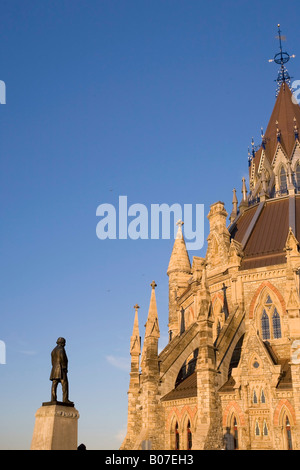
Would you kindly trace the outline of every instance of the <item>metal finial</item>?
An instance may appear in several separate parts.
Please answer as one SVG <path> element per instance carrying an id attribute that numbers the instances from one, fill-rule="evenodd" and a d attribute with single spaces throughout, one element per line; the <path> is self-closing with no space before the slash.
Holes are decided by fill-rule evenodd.
<path id="1" fill-rule="evenodd" d="M 292 78 L 289 74 L 285 66 L 285 65 L 290 59 L 295 57 L 295 55 L 290 55 L 282 49 L 282 41 L 284 41 L 287 39 L 281 33 L 280 24 L 277 25 L 278 29 L 278 34 L 276 37 L 279 41 L 279 53 L 275 54 L 274 58 L 269 60 L 269 62 L 274 62 L 279 65 L 280 65 L 280 70 L 279 68 L 277 79 L 275 80 L 277 83 L 277 94 L 282 84 L 283 83 L 288 83 L 289 86 L 290 84 L 290 79 Z"/>
<path id="2" fill-rule="evenodd" d="M 154 288 L 158 285 L 154 282 L 156 281 L 151 281 L 153 282 L 149 285 L 153 288 L 151 289 L 156 289 Z"/>

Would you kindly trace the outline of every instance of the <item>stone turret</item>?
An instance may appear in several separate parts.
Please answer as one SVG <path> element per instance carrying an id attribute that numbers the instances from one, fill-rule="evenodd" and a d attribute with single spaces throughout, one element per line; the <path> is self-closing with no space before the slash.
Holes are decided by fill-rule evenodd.
<path id="1" fill-rule="evenodd" d="M 227 228 L 227 213 L 224 206 L 224 203 L 219 201 L 211 205 L 208 216 L 210 227 L 210 232 L 208 238 L 208 246 L 206 258 L 207 260 L 207 267 L 209 270 L 217 268 L 218 269 L 224 269 L 224 267 L 228 262 L 230 243 L 230 235 Z"/>
<path id="2" fill-rule="evenodd" d="M 179 333 L 179 323 L 177 307 L 177 299 L 180 295 L 188 286 L 188 282 L 191 276 L 191 266 L 184 238 L 182 232 L 182 227 L 183 223 L 180 219 L 177 223 L 178 229 L 168 267 L 167 274 L 169 277 L 169 335 L 170 339 L 171 339 Z"/>

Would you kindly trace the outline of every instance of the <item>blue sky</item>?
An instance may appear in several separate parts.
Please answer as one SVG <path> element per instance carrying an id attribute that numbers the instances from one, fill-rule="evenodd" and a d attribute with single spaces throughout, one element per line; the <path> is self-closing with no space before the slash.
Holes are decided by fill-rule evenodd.
<path id="1" fill-rule="evenodd" d="M 247 151 L 252 137 L 259 144 L 261 126 L 266 127 L 275 101 L 277 67 L 267 61 L 279 50 L 275 35 L 279 22 L 288 41 L 283 45 L 297 57 L 288 64 L 291 75 L 299 80 L 299 2 L 290 0 L 288 10 L 278 1 L 127 0 L 1 0 L 0 79 L 6 82 L 6 105 L 0 105 L 0 198 L 1 216 L 0 247 L 1 253 L 0 338 L 6 345 L 6 365 L 0 365 L 0 449 L 29 449 L 36 410 L 50 398 L 50 353 L 60 335 L 65 337 L 69 364 L 70 396 L 79 412 L 79 443 L 84 442 L 88 449 L 115 449 L 120 446 L 127 422 L 127 394 L 130 367 L 129 344 L 133 324 L 135 303 L 139 304 L 140 333 L 143 337 L 151 291 L 150 282 L 155 279 L 161 336 L 160 347 L 166 345 L 168 314 L 168 280 L 166 272 L 174 240 L 99 240 L 96 235 L 96 208 L 103 203 L 113 204 L 117 210 L 119 195 L 127 195 L 128 204 L 140 203 L 149 208 L 151 204 L 204 204 L 206 217 L 211 203 L 222 200 L 230 214 L 233 187 L 241 199 L 241 178 L 247 175 Z M 205 255 L 205 248 L 190 253 L 191 257 Z"/>

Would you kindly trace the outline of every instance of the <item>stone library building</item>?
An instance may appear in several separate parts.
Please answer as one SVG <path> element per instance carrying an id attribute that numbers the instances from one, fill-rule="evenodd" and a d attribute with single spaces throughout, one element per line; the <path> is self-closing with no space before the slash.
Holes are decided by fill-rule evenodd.
<path id="1" fill-rule="evenodd" d="M 277 93 L 266 130 L 262 132 L 260 146 L 251 148 L 248 159 L 249 183 L 242 181 L 242 197 L 239 202 L 234 189 L 232 207 L 228 212 L 221 201 L 212 204 L 208 213 L 209 231 L 205 257 L 189 257 L 180 221 L 169 264 L 165 267 L 169 280 L 168 345 L 158 354 L 158 344 L 160 333 L 154 281 L 149 288 L 150 300 L 147 320 L 141 342 L 137 304 L 130 342 L 131 369 L 129 380 L 127 434 L 121 446 L 122 450 L 136 450 L 144 448 L 155 450 L 300 450 L 300 250 L 300 108 L 292 90 L 286 64 L 290 56 L 282 50 L 281 38 L 279 29 L 280 51 L 273 59 L 279 66 Z"/>

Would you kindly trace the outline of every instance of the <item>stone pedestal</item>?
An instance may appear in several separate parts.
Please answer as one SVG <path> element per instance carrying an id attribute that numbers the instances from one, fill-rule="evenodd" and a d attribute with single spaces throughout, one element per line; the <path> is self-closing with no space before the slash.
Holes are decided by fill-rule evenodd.
<path id="1" fill-rule="evenodd" d="M 37 411 L 35 417 L 35 424 L 31 446 L 31 450 L 76 450 L 77 446 L 78 424 L 79 414 L 73 405 L 67 405 L 62 402 L 49 402 L 43 404 Z"/>

